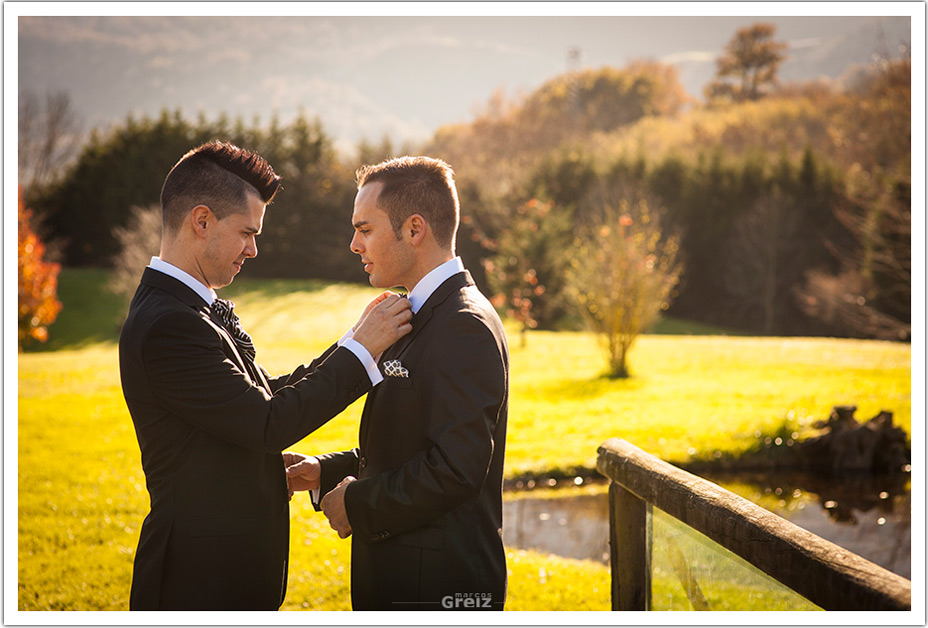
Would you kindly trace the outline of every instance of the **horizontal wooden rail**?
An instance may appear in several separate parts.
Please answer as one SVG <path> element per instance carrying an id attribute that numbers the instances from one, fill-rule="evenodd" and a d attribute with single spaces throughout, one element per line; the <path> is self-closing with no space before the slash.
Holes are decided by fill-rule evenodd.
<path id="1" fill-rule="evenodd" d="M 664 511 L 726 548 L 815 604 L 827 610 L 911 610 L 911 585 L 910 581 L 818 536 L 715 484 L 673 466 L 621 439 L 611 438 L 599 446 L 597 466 L 600 473 L 643 501 Z M 612 544 L 617 531 L 610 530 Z"/>

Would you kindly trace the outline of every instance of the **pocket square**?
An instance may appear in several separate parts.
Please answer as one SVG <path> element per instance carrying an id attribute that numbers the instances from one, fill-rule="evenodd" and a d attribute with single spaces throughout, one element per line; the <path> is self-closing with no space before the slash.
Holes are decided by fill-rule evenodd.
<path id="1" fill-rule="evenodd" d="M 391 360 L 383 363 L 384 374 L 388 377 L 408 378 L 409 374 L 408 369 L 404 368 L 399 360 Z"/>

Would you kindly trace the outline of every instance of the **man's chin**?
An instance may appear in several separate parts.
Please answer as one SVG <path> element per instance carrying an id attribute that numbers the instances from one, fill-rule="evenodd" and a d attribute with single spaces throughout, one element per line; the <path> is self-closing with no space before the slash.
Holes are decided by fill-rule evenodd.
<path id="1" fill-rule="evenodd" d="M 220 289 L 230 285 L 233 281 L 237 273 L 236 273 L 228 277 L 222 279 L 219 285 L 211 286 L 215 289 Z"/>

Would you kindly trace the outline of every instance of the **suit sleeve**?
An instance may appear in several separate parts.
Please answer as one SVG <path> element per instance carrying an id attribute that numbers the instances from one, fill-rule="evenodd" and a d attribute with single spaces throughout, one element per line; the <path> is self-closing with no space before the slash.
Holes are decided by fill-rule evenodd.
<path id="1" fill-rule="evenodd" d="M 351 450 L 317 455 L 316 457 L 320 462 L 321 472 L 319 494 L 319 503 L 313 497 L 313 491 L 310 491 L 311 501 L 316 511 L 321 511 L 320 503 L 322 498 L 333 489 L 347 476 L 357 476 L 359 472 L 359 450 L 356 448 Z"/>
<path id="2" fill-rule="evenodd" d="M 339 348 L 317 362 L 315 368 L 294 381 L 281 382 L 273 397 L 260 387 L 254 386 L 245 374 L 224 354 L 222 338 L 207 322 L 192 312 L 171 312 L 158 318 L 152 325 L 141 344 L 142 357 L 152 395 L 175 415 L 208 432 L 246 448 L 259 448 L 271 452 L 279 452 L 297 442 L 335 416 L 370 388 L 370 383 L 362 365 L 349 351 Z"/>
<path id="3" fill-rule="evenodd" d="M 498 341 L 486 325 L 470 314 L 460 314 L 448 321 L 447 327 L 436 334 L 436 345 L 429 353 L 431 358 L 418 368 L 431 380 L 423 389 L 424 416 L 428 417 L 426 435 L 428 446 L 400 467 L 350 484 L 346 490 L 346 508 L 353 532 L 361 541 L 398 534 L 432 521 L 478 494 L 486 478 L 495 446 L 494 437 L 505 392 L 507 375 Z"/>

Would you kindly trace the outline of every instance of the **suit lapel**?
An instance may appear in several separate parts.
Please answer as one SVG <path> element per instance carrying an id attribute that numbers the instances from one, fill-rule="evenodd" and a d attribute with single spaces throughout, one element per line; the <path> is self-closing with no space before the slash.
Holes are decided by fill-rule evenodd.
<path id="1" fill-rule="evenodd" d="M 208 307 L 205 301 L 193 290 L 180 281 L 166 274 L 151 268 L 146 268 L 141 279 L 141 283 L 167 292 L 188 306 L 197 310 L 201 310 Z"/>
<path id="2" fill-rule="evenodd" d="M 399 358 L 411 344 L 420 331 L 424 328 L 432 316 L 433 310 L 446 300 L 449 296 L 464 287 L 473 283 L 469 272 L 465 270 L 450 277 L 433 292 L 414 316 L 412 322 L 412 331 L 384 352 L 381 361 L 381 365 L 384 361 Z"/>
<path id="3" fill-rule="evenodd" d="M 200 296 L 182 282 L 159 271 L 147 267 L 143 274 L 141 282 L 168 293 L 209 319 L 220 329 L 226 344 L 238 358 L 238 365 L 248 376 L 252 383 L 263 388 L 270 394 L 270 386 L 260 369 L 257 365 L 239 352 L 234 340 L 224 324 Z"/>
<path id="4" fill-rule="evenodd" d="M 400 358 L 412 344 L 416 337 L 427 324 L 432 317 L 434 310 L 447 300 L 449 296 L 469 285 L 473 285 L 473 281 L 469 272 L 465 270 L 450 277 L 437 288 L 414 316 L 412 322 L 412 331 L 406 336 L 402 338 L 384 352 L 378 365 L 381 371 L 384 362 Z M 362 412 L 362 416 L 359 428 L 359 442 L 362 452 L 365 448 L 365 439 L 374 401 L 383 388 L 382 383 L 369 392 Z"/>

